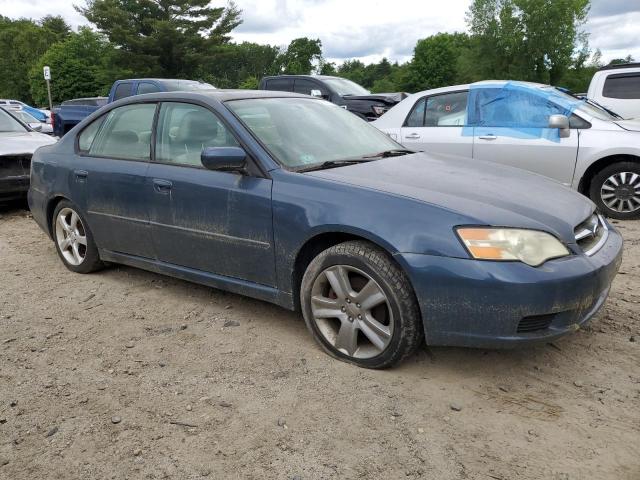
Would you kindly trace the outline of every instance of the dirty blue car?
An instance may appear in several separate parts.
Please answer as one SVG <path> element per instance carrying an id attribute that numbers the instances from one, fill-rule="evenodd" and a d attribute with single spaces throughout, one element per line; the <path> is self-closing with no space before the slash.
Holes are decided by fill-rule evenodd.
<path id="1" fill-rule="evenodd" d="M 479 347 L 511 347 L 553 340 L 583 326 L 604 304 L 621 259 L 622 237 L 595 209 L 593 202 L 553 181 L 523 171 L 480 161 L 455 161 L 408 151 L 372 126 L 329 102 L 293 93 L 244 91 L 203 91 L 148 94 L 118 101 L 92 114 L 55 145 L 40 148 L 33 157 L 29 201 L 35 220 L 53 240 L 63 264 L 73 272 L 90 273 L 112 262 L 142 268 L 300 310 L 313 337 L 326 352 L 342 360 L 370 368 L 385 368 L 403 360 L 422 344 Z"/>

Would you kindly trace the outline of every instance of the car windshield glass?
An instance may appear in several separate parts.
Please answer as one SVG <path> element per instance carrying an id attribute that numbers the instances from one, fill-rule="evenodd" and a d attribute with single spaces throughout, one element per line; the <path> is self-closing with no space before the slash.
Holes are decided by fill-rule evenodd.
<path id="1" fill-rule="evenodd" d="M 375 156 L 385 151 L 403 149 L 400 145 L 374 127 L 353 114 L 329 102 L 308 98 L 260 98 L 227 101 L 225 105 L 235 113 L 281 164 L 292 169 L 304 169 L 327 162 L 350 159 L 357 160 L 370 156 Z"/>
<path id="2" fill-rule="evenodd" d="M 21 124 L 14 118 L 2 109 L 0 107 L 0 132 L 23 132 L 27 131 L 25 127 Z"/>
<path id="3" fill-rule="evenodd" d="M 337 94 L 343 96 L 354 95 L 368 95 L 371 93 L 363 87 L 356 83 L 346 79 L 338 78 L 326 78 L 322 80 L 333 89 Z"/>
<path id="4" fill-rule="evenodd" d="M 29 114 L 23 111 L 16 111 L 18 112 L 14 112 L 14 115 L 22 121 L 26 123 L 39 123 L 39 121 L 35 118 Z"/>
<path id="5" fill-rule="evenodd" d="M 575 109 L 585 113 L 591 116 L 601 120 L 610 121 L 618 120 L 620 119 L 611 115 L 603 109 L 596 106 L 583 101 L 583 103 Z M 577 97 L 568 94 L 556 88 L 548 87 L 543 90 L 553 91 L 553 94 L 561 98 L 570 102 L 575 102 Z"/>
<path id="6" fill-rule="evenodd" d="M 168 90 L 175 91 L 188 91 L 208 89 L 213 89 L 217 88 L 210 84 L 202 82 L 187 80 L 169 80 L 163 82 Z"/>

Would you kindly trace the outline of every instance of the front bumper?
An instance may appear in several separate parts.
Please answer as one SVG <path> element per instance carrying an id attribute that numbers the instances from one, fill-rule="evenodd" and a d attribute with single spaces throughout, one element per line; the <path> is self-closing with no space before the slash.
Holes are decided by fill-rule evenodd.
<path id="1" fill-rule="evenodd" d="M 620 266 L 622 255 L 622 236 L 612 227 L 607 241 L 594 256 L 574 255 L 551 261 L 535 268 L 519 262 L 494 262 L 415 254 L 398 254 L 410 277 L 421 308 L 426 337 L 428 345 L 480 347 L 487 348 L 513 347 L 523 344 L 551 341 L 576 330 L 589 321 L 605 303 L 611 284 Z"/>

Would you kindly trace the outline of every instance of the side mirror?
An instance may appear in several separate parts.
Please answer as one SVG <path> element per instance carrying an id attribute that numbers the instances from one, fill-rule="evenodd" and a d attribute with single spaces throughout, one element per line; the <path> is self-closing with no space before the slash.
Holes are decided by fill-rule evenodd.
<path id="1" fill-rule="evenodd" d="M 205 147 L 201 154 L 201 162 L 206 169 L 220 171 L 240 171 L 244 169 L 246 162 L 246 153 L 241 147 Z"/>
<path id="2" fill-rule="evenodd" d="M 558 129 L 560 138 L 566 138 L 570 136 L 570 129 L 569 118 L 564 115 L 556 114 L 550 116 L 548 126 L 552 129 Z"/>
<path id="3" fill-rule="evenodd" d="M 310 91 L 310 95 L 316 97 L 323 97 L 321 90 L 317 89 L 313 89 Z"/>
<path id="4" fill-rule="evenodd" d="M 34 123 L 30 123 L 29 125 L 31 129 L 37 132 L 40 132 L 42 129 L 42 125 L 40 124 Z"/>

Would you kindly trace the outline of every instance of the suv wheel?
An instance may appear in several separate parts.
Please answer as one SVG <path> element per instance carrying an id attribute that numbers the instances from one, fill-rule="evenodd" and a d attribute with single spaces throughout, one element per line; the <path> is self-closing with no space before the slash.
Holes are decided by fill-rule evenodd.
<path id="1" fill-rule="evenodd" d="M 78 208 L 69 201 L 63 200 L 57 205 L 52 218 L 52 228 L 56 249 L 60 258 L 68 269 L 77 273 L 88 273 L 102 268 L 103 264 L 100 260 L 98 252 L 91 233 L 86 222 L 78 212 Z"/>
<path id="2" fill-rule="evenodd" d="M 309 265 L 303 277 L 300 294 L 303 313 L 307 326 L 318 343 L 331 355 L 339 359 L 367 368 L 386 368 L 399 362 L 415 351 L 423 340 L 423 329 L 418 305 L 409 280 L 404 273 L 388 256 L 384 251 L 369 243 L 360 241 L 350 241 L 332 247 L 319 254 Z"/>
<path id="3" fill-rule="evenodd" d="M 590 197 L 598 206 L 601 212 L 612 218 L 625 220 L 640 218 L 640 163 L 634 162 L 620 162 L 611 165 L 600 171 L 592 180 L 590 190 Z"/>

